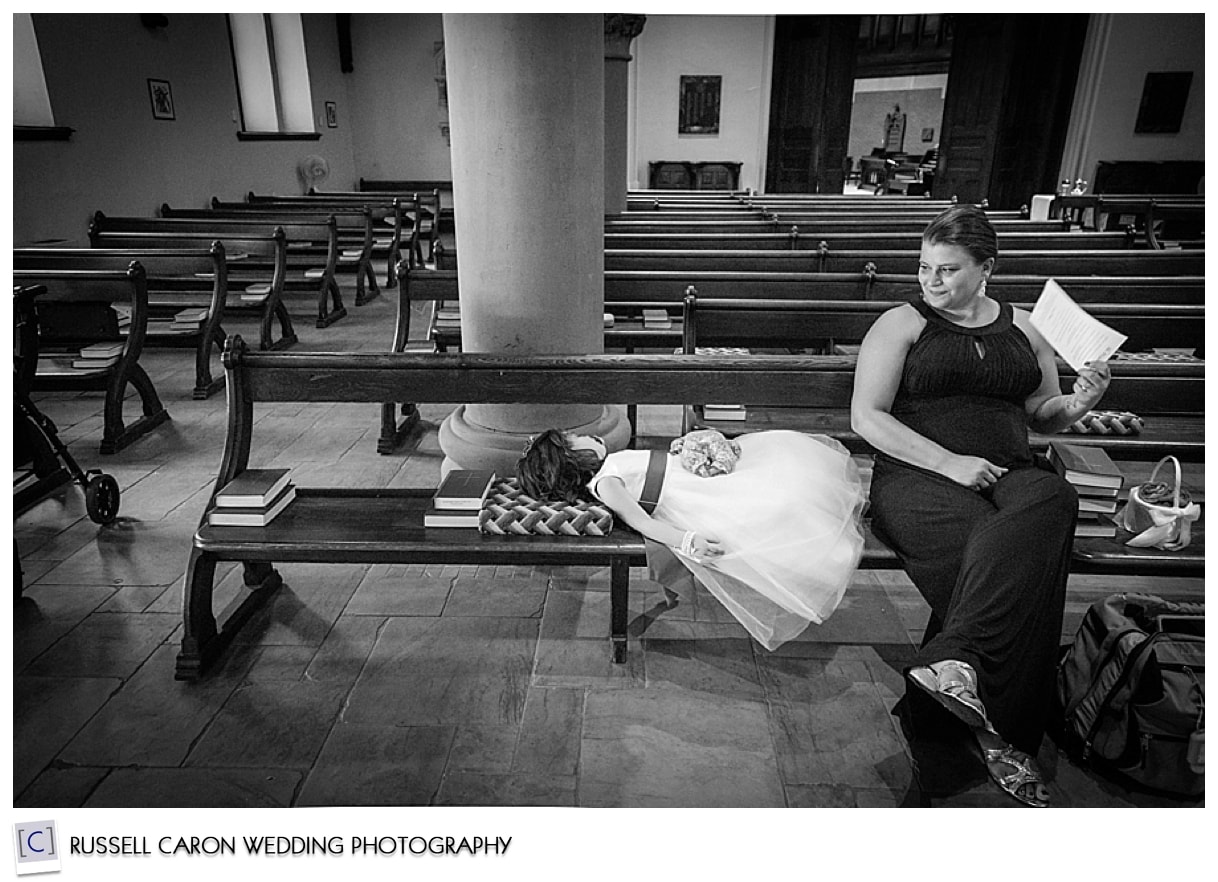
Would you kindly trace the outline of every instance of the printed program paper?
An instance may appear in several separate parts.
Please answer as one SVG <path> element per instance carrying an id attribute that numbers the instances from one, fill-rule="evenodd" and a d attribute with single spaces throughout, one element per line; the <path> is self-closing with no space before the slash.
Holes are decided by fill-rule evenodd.
<path id="1" fill-rule="evenodd" d="M 1031 323 L 1063 359 L 1077 372 L 1088 362 L 1108 359 L 1127 338 L 1091 316 L 1075 303 L 1053 279 L 1048 279 L 1031 313 Z"/>

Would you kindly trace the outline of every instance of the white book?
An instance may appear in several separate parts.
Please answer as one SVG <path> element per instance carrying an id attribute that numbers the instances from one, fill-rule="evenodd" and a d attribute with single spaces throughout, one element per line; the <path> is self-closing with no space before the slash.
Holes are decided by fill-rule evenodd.
<path id="1" fill-rule="evenodd" d="M 121 354 L 125 345 L 123 341 L 108 341 L 91 344 L 82 348 L 79 353 L 81 358 L 88 359 L 92 358 L 99 359 L 106 359 Z"/>
<path id="2" fill-rule="evenodd" d="M 1111 357 L 1127 337 L 1092 317 L 1076 304 L 1053 279 L 1048 279 L 1031 313 L 1031 323 L 1061 357 L 1077 371 L 1083 368 L 1088 362 L 1105 360 Z"/>
<path id="3" fill-rule="evenodd" d="M 306 279 L 315 279 L 322 278 L 325 274 L 325 268 L 312 268 L 305 270 L 304 275 Z"/>
<path id="4" fill-rule="evenodd" d="M 722 421 L 742 421 L 747 419 L 747 412 L 743 405 L 719 404 L 705 404 L 703 408 L 704 419 Z"/>
<path id="5" fill-rule="evenodd" d="M 174 316 L 175 322 L 201 322 L 207 318 L 208 312 L 208 308 L 190 308 L 178 311 Z"/>

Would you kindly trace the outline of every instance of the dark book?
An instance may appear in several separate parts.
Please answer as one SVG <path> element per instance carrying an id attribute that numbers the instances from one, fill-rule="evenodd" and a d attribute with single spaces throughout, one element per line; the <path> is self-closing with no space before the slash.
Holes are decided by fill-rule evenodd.
<path id="1" fill-rule="evenodd" d="M 470 470 L 454 469 L 446 475 L 433 496 L 432 506 L 436 509 L 467 511 L 471 510 L 475 512 L 481 509 L 484 501 L 495 478 L 495 473 L 491 470 Z"/>
<path id="2" fill-rule="evenodd" d="M 464 527 L 478 529 L 481 510 L 466 510 L 444 509 L 430 507 L 424 513 L 424 527 L 431 528 Z"/>
<path id="3" fill-rule="evenodd" d="M 1115 537 L 1117 529 L 1114 523 L 1105 519 L 1081 519 L 1076 523 L 1074 535 L 1078 537 L 1085 537 L 1090 538 L 1095 537 L 1102 538 Z"/>
<path id="4" fill-rule="evenodd" d="M 284 510 L 295 497 L 296 490 L 295 485 L 288 483 L 266 506 L 248 507 L 217 507 L 212 509 L 208 517 L 209 524 L 213 526 L 265 526 Z"/>
<path id="5" fill-rule="evenodd" d="M 216 506 L 224 508 L 253 508 L 264 507 L 277 497 L 288 483 L 289 470 L 285 468 L 277 469 L 247 469 L 227 484 L 216 496 Z"/>
<path id="6" fill-rule="evenodd" d="M 1102 448 L 1068 444 L 1054 440 L 1049 443 L 1049 459 L 1059 473 L 1072 484 L 1089 487 L 1120 488 L 1123 482 L 1122 474 L 1110 457 Z"/>

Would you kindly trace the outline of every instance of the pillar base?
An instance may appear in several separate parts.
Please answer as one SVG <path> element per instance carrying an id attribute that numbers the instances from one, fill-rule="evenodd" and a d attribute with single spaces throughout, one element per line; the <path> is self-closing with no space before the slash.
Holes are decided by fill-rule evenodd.
<path id="1" fill-rule="evenodd" d="M 493 469 L 501 478 L 515 475 L 515 466 L 529 437 L 545 429 L 554 427 L 581 434 L 593 434 L 601 437 L 610 451 L 620 450 L 628 445 L 630 438 L 630 426 L 621 407 L 607 405 L 595 419 L 573 426 L 538 426 L 532 431 L 506 431 L 490 429 L 471 422 L 466 415 L 466 405 L 460 405 L 439 426 L 439 444 L 445 455 L 441 468 L 442 477 L 452 468 L 471 469 Z"/>

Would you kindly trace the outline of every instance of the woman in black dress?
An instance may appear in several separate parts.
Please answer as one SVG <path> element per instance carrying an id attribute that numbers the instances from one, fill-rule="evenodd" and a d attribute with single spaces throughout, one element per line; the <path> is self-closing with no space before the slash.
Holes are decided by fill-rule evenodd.
<path id="1" fill-rule="evenodd" d="M 1027 805 L 1047 806 L 1049 797 L 1033 761 L 1044 732 L 1059 639 L 1077 503 L 1074 489 L 1028 449 L 1028 427 L 1043 433 L 1059 432 L 1096 405 L 1110 382 L 1107 362 L 1095 362 L 1081 370 L 1070 394 L 1062 394 L 1053 350 L 1031 325 L 1029 313 L 986 297 L 986 282 L 997 260 L 997 236 L 981 208 L 955 205 L 933 220 L 924 232 L 919 266 L 920 298 L 881 314 L 864 339 L 858 357 L 852 407 L 852 427 L 877 450 L 870 493 L 873 530 L 894 549 L 932 611 L 924 642 L 907 675 L 910 681 L 972 727 L 990 776 L 1009 794 Z"/>

